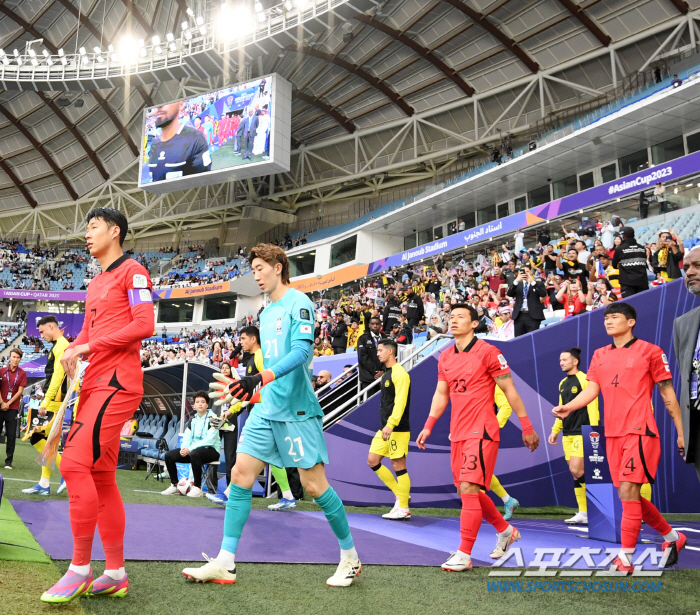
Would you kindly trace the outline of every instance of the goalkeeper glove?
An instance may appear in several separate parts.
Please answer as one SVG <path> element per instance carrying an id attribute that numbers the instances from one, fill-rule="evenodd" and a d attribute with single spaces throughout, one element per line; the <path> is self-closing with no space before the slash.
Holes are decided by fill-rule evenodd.
<path id="1" fill-rule="evenodd" d="M 212 428 L 216 430 L 220 430 L 223 425 L 225 421 L 221 417 L 217 416 L 213 415 L 215 416 L 210 416 L 209 422 L 210 428 Z"/>
<path id="2" fill-rule="evenodd" d="M 234 380 L 227 388 L 229 394 L 231 398 L 244 402 L 250 402 L 259 401 L 260 397 L 259 391 L 264 386 L 268 384 L 275 379 L 274 373 L 269 369 L 252 376 L 245 376 L 238 380 Z"/>
<path id="3" fill-rule="evenodd" d="M 213 375 L 219 382 L 210 383 L 209 386 L 211 390 L 209 394 L 210 399 L 214 399 L 214 405 L 219 406 L 229 402 L 233 399 L 228 399 L 229 396 L 227 388 L 230 384 L 237 380 L 223 375 L 219 373 L 214 373 Z"/>

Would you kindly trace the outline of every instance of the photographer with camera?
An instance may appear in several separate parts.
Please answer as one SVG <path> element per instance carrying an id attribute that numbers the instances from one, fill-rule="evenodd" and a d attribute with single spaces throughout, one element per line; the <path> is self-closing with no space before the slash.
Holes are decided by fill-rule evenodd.
<path id="1" fill-rule="evenodd" d="M 519 271 L 513 283 L 507 290 L 507 296 L 515 298 L 513 310 L 514 329 L 516 337 L 537 330 L 544 319 L 543 299 L 548 294 L 542 279 L 534 279 L 530 265 L 523 265 Z"/>
<path id="2" fill-rule="evenodd" d="M 658 250 L 649 256 L 650 263 L 656 274 L 661 276 L 666 281 L 671 281 L 681 277 L 681 270 L 684 253 L 683 241 L 678 239 L 672 229 L 661 229 L 658 234 Z"/>

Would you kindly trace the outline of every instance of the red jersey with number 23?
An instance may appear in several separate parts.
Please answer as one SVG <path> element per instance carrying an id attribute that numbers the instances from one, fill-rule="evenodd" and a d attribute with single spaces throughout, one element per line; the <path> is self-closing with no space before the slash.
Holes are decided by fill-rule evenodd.
<path id="1" fill-rule="evenodd" d="M 154 315 L 152 295 L 152 284 L 147 270 L 135 260 L 124 254 L 104 271 L 91 280 L 88 286 L 83 327 L 81 331 L 70 347 L 88 343 L 90 350 L 87 360 L 89 365 L 83 378 L 82 390 L 112 387 L 121 388 L 129 392 L 143 393 L 143 377 L 140 358 L 141 340 L 151 336 L 154 330 Z"/>
<path id="2" fill-rule="evenodd" d="M 462 352 L 458 351 L 456 344 L 441 353 L 438 363 L 438 381 L 447 382 L 450 391 L 451 411 L 450 433 L 452 442 L 470 439 L 487 439 L 500 442 L 500 429 L 494 408 L 495 382 L 493 378 L 511 373 L 505 357 L 496 347 L 475 337 Z"/>
<path id="3" fill-rule="evenodd" d="M 667 358 L 662 349 L 641 339 L 633 338 L 628 344 L 618 348 L 608 345 L 595 351 L 587 375 L 587 381 L 596 383 L 600 386 L 604 402 L 604 421 L 606 437 L 616 437 L 631 434 L 657 436 L 659 432 L 655 421 L 652 404 L 653 384 L 672 379 Z"/>

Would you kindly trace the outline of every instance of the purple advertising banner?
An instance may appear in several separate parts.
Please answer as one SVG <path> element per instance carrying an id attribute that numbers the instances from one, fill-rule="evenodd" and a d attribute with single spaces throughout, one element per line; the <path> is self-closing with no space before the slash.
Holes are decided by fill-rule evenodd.
<path id="1" fill-rule="evenodd" d="M 47 356 L 45 355 L 41 357 L 29 362 L 22 364 L 21 368 L 25 371 L 28 378 L 45 378 L 45 370 L 47 362 Z"/>
<path id="2" fill-rule="evenodd" d="M 38 321 L 45 316 L 52 315 L 56 317 L 59 324 L 59 328 L 63 330 L 64 335 L 68 338 L 73 339 L 77 336 L 82 328 L 84 319 L 84 314 L 42 312 L 30 311 L 27 318 L 27 336 L 40 336 L 37 325 Z"/>
<path id="3" fill-rule="evenodd" d="M 87 293 L 84 291 L 50 291 L 28 290 L 0 289 L 0 298 L 13 299 L 36 300 L 71 301 L 76 301 L 85 302 Z"/>
<path id="4" fill-rule="evenodd" d="M 557 506 L 577 506 L 572 480 L 561 443 L 552 446 L 546 442 L 555 420 L 550 410 L 559 403 L 559 384 L 564 375 L 559 366 L 559 353 L 574 346 L 581 348 L 582 367 L 587 370 L 595 350 L 610 343 L 604 324 L 604 310 L 598 309 L 508 341 L 488 341 L 500 349 L 510 365 L 514 382 L 540 440 L 539 448 L 531 453 L 523 446 L 521 424 L 513 413 L 501 432 L 495 473 L 504 487 L 524 507 Z M 438 375 L 437 362 L 440 352 L 452 350 L 452 342 L 411 368 L 410 412 L 411 438 L 406 465 L 411 477 L 412 507 L 461 507 L 451 470 L 450 407 L 436 424 L 424 450 L 417 448 L 415 441 L 429 414 Z M 331 464 L 326 466 L 327 477 L 345 504 L 361 506 L 394 505 L 394 496 L 366 464 L 367 454 L 373 438 L 380 427 L 379 394 L 374 396 L 324 432 Z M 677 432 L 656 386 L 653 393 L 653 404 L 662 452 L 651 499 L 662 512 L 695 512 L 700 510 L 700 485 L 693 464 L 686 464 L 677 451 Z M 674 319 L 700 305 L 700 299 L 687 292 L 681 279 L 626 299 L 638 311 L 635 335 L 662 348 L 668 358 L 676 394 L 688 383 L 687 375 L 679 373 L 672 342 Z M 601 398 L 601 424 L 597 431 L 604 433 L 606 409 Z"/>
<path id="5" fill-rule="evenodd" d="M 657 182 L 668 182 L 700 171 L 700 152 L 695 152 L 664 164 L 582 191 L 506 217 L 406 251 L 369 264 L 368 274 L 374 274 L 389 268 L 400 266 L 480 241 L 575 211 L 597 205 L 615 198 L 625 197 L 653 187 Z"/>

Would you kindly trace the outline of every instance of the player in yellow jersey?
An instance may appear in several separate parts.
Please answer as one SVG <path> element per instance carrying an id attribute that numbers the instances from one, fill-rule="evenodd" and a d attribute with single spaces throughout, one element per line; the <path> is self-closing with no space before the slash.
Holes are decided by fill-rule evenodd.
<path id="1" fill-rule="evenodd" d="M 60 362 L 64 352 L 69 344 L 59 327 L 56 317 L 52 315 L 47 315 L 40 319 L 37 324 L 41 336 L 44 340 L 53 344 L 48 356 L 45 371 L 46 379 L 48 386 L 44 397 L 36 414 L 32 411 L 28 419 L 27 432 L 22 440 L 28 439 L 37 451 L 43 451 L 46 443 L 46 436 L 51 428 L 53 417 L 63 402 L 67 388 L 67 381 L 65 377 L 65 372 Z M 30 488 L 22 490 L 23 493 L 46 496 L 50 495 L 50 480 L 52 473 L 51 468 L 42 466 L 42 474 L 38 484 Z M 60 494 L 65 488 L 65 481 L 62 480 L 56 494 Z M 61 455 L 56 456 L 56 466 L 60 467 Z M 35 420 L 37 425 L 32 425 Z"/>
<path id="2" fill-rule="evenodd" d="M 509 495 L 496 476 L 493 474 L 490 485 L 490 490 L 497 496 L 501 498 L 504 504 L 504 520 L 508 521 L 512 518 L 515 508 L 520 506 L 518 500 Z M 495 396 L 494 401 L 497 412 L 497 420 L 502 430 L 512 413 L 512 408 L 502 390 L 497 386 L 495 390 Z"/>
<path id="3" fill-rule="evenodd" d="M 368 456 L 368 465 L 394 494 L 396 498 L 394 508 L 382 517 L 391 520 L 409 520 L 411 516 L 409 504 L 411 482 L 406 469 L 406 461 L 410 436 L 410 425 L 409 420 L 411 379 L 405 369 L 398 363 L 396 357 L 399 348 L 394 340 L 384 339 L 377 343 L 377 356 L 386 369 L 381 379 L 380 418 L 380 427 L 372 441 Z M 384 457 L 389 457 L 393 469 L 396 475 L 396 480 L 390 470 L 381 463 Z"/>
<path id="4" fill-rule="evenodd" d="M 578 513 L 564 522 L 568 524 L 588 525 L 584 467 L 582 425 L 598 426 L 600 417 L 597 398 L 587 406 L 571 413 L 564 420 L 556 419 L 547 442 L 554 446 L 557 442 L 558 433 L 563 431 L 562 443 L 564 448 L 565 457 L 574 480 L 574 487 L 578 508 Z M 559 384 L 559 405 L 567 404 L 588 386 L 586 374 L 578 369 L 580 362 L 580 349 L 574 348 L 560 353 L 560 367 L 567 375 Z"/>

